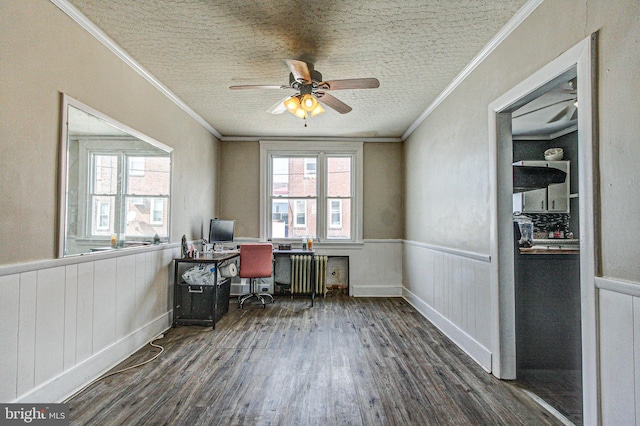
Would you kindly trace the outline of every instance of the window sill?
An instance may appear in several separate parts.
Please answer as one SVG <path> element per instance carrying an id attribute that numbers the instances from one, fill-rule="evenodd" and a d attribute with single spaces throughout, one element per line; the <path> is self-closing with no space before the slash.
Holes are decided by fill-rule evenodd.
<path id="1" fill-rule="evenodd" d="M 319 242 L 314 239 L 313 246 L 314 250 L 342 250 L 361 249 L 365 246 L 363 241 L 327 241 Z M 296 239 L 294 240 L 276 240 L 270 241 L 277 247 L 278 244 L 291 244 L 292 248 L 297 249 L 301 248 L 301 242 Z"/>

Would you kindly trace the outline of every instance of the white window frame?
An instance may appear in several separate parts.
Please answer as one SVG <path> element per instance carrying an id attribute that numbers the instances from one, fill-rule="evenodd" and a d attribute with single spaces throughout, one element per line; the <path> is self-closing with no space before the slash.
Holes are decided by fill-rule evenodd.
<path id="1" fill-rule="evenodd" d="M 113 197 L 111 214 L 113 215 L 114 226 L 113 233 L 124 233 L 127 221 L 126 210 L 127 201 L 137 204 L 144 204 L 146 199 L 153 200 L 153 198 L 167 199 L 169 206 L 171 194 L 133 194 L 126 191 L 130 177 L 131 167 L 131 158 L 146 158 L 158 155 L 152 151 L 147 151 L 140 149 L 135 150 L 136 156 L 130 155 L 131 150 L 123 149 L 119 141 L 114 142 L 107 139 L 85 141 L 79 145 L 80 153 L 79 158 L 84 158 L 86 167 L 81 167 L 84 173 L 79 180 L 86 183 L 85 192 L 85 197 L 88 201 L 95 196 L 108 196 Z M 95 183 L 99 181 L 97 171 L 100 167 L 93 158 L 98 155 L 105 156 L 115 156 L 118 170 L 117 175 L 122 177 L 118 179 L 116 193 L 99 194 L 94 192 Z M 103 233 L 104 229 L 97 227 L 98 214 L 96 205 L 87 201 L 85 208 L 85 212 L 79 216 L 79 222 L 84 228 L 84 238 L 99 240 L 110 237 Z M 163 207 L 163 221 L 151 223 L 151 210 L 149 224 L 153 226 L 162 225 L 166 222 L 169 226 L 169 212 Z M 128 236 L 128 239 L 140 238 L 144 240 L 149 236 L 141 237 Z M 170 152 L 168 156 L 171 163 L 172 159 Z M 144 176 L 144 172 L 135 177 Z M 167 236 L 170 231 L 167 225 Z M 172 172 L 171 165 L 168 173 Z M 168 191 L 171 192 L 171 183 Z M 149 209 L 154 207 L 150 204 Z"/>
<path id="2" fill-rule="evenodd" d="M 342 141 L 338 142 L 328 141 L 260 141 L 260 162 L 261 166 L 260 175 L 260 239 L 265 240 L 272 239 L 271 218 L 272 160 L 274 156 L 317 156 L 316 170 L 318 182 L 317 207 L 316 217 L 317 225 L 317 242 L 342 246 L 351 243 L 362 244 L 363 218 L 362 220 L 363 204 L 363 141 Z M 348 156 L 352 157 L 351 204 L 351 239 L 327 239 L 328 227 L 327 200 L 331 198 L 326 195 L 327 184 L 326 161 L 326 156 Z"/>

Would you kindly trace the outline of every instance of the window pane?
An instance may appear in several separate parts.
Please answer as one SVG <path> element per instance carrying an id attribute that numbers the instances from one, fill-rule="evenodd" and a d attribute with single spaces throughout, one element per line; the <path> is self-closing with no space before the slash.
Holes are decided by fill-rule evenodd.
<path id="1" fill-rule="evenodd" d="M 168 195 L 170 186 L 170 157 L 161 157 L 151 156 L 149 157 L 129 157 L 127 183 L 127 193 L 131 195 L 135 194 L 144 195 Z"/>
<path id="2" fill-rule="evenodd" d="M 333 228 L 342 227 L 342 200 L 329 200 L 329 212 L 330 226 Z"/>
<path id="3" fill-rule="evenodd" d="M 117 155 L 93 155 L 93 169 L 94 175 L 93 192 L 97 194 L 115 194 L 117 191 L 117 184 L 118 180 L 117 171 Z"/>
<path id="4" fill-rule="evenodd" d="M 168 230 L 168 219 L 166 213 L 168 210 L 168 198 L 146 197 L 127 197 L 126 202 L 127 211 L 126 218 L 126 235 L 133 237 L 147 237 L 152 238 L 156 234 L 161 237 L 166 237 Z"/>
<path id="5" fill-rule="evenodd" d="M 153 199 L 151 215 L 150 224 L 157 225 L 162 224 L 163 219 L 164 215 L 164 206 L 163 199 Z"/>
<path id="6" fill-rule="evenodd" d="M 316 159 L 314 158 L 305 158 L 304 163 L 304 174 L 306 178 L 315 177 L 316 175 Z"/>
<path id="7" fill-rule="evenodd" d="M 272 165 L 272 196 L 296 197 L 317 196 L 317 191 L 316 166 L 317 160 L 315 157 L 274 157 Z"/>
<path id="8" fill-rule="evenodd" d="M 145 157 L 129 157 L 128 166 L 129 176 L 144 176 L 145 170 Z"/>
<path id="9" fill-rule="evenodd" d="M 351 197 L 351 157 L 327 157 L 327 180 L 328 184 L 327 189 L 327 196 L 334 197 Z"/>
<path id="10" fill-rule="evenodd" d="M 316 237 L 316 227 L 317 219 L 316 215 L 317 209 L 317 203 L 315 199 L 295 200 L 272 200 L 272 238 L 287 238 Z"/>
<path id="11" fill-rule="evenodd" d="M 114 213 L 115 197 L 111 196 L 104 196 L 92 196 L 91 229 L 91 235 L 98 236 L 110 236 L 114 230 Z"/>
<path id="12" fill-rule="evenodd" d="M 327 239 L 350 239 L 351 237 L 350 229 L 351 223 L 351 199 L 328 199 L 327 204 Z"/>

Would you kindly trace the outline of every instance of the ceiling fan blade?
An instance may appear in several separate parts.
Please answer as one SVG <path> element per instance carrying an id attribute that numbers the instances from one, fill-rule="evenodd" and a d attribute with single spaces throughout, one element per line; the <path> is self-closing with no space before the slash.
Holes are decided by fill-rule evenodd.
<path id="1" fill-rule="evenodd" d="M 333 80 L 320 82 L 318 86 L 325 90 L 334 90 L 357 89 L 365 89 L 378 88 L 380 84 L 376 78 L 361 78 L 357 79 L 351 79 Z"/>
<path id="2" fill-rule="evenodd" d="M 254 89 L 294 89 L 290 86 L 286 85 L 237 85 L 228 87 L 232 90 Z"/>
<path id="3" fill-rule="evenodd" d="M 554 116 L 548 121 L 547 120 L 547 124 L 550 124 L 556 122 L 560 120 L 567 115 L 568 111 L 569 111 L 569 107 L 564 107 L 559 113 Z"/>
<path id="4" fill-rule="evenodd" d="M 343 102 L 329 94 L 322 92 L 317 92 L 316 95 L 317 99 L 322 103 L 327 106 L 342 114 L 346 114 L 352 110 L 352 108 Z"/>
<path id="5" fill-rule="evenodd" d="M 290 96 L 287 96 L 276 103 L 270 107 L 267 111 L 267 113 L 276 114 L 281 114 L 287 111 L 285 104 L 284 106 L 284 101 L 290 98 Z"/>
<path id="6" fill-rule="evenodd" d="M 303 61 L 295 60 L 291 60 L 289 59 L 285 61 L 287 65 L 294 77 L 296 81 L 300 82 L 304 84 L 311 84 L 311 77 L 309 69 L 307 63 Z"/>
<path id="7" fill-rule="evenodd" d="M 578 119 L 578 111 L 577 107 L 573 106 L 574 110 L 572 114 L 571 115 L 570 120 L 573 120 L 571 121 Z"/>

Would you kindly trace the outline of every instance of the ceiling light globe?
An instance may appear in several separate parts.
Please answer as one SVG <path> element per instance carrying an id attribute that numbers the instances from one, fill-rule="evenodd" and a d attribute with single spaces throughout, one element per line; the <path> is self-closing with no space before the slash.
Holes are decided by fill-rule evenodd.
<path id="1" fill-rule="evenodd" d="M 309 112 L 313 111 L 316 107 L 318 103 L 314 96 L 310 94 L 305 94 L 302 98 L 300 105 L 305 111 Z"/>
<path id="2" fill-rule="evenodd" d="M 311 112 L 311 117 L 314 117 L 323 113 L 324 113 L 324 110 L 320 104 L 321 103 L 317 103 L 317 105 Z"/>
<path id="3" fill-rule="evenodd" d="M 299 96 L 292 96 L 283 102 L 288 111 L 295 114 L 295 112 L 300 106 L 300 101 L 298 97 Z"/>
<path id="4" fill-rule="evenodd" d="M 303 119 L 307 117 L 306 116 L 307 112 L 303 109 L 302 108 L 298 108 L 297 110 L 292 113 L 298 117 Z"/>

